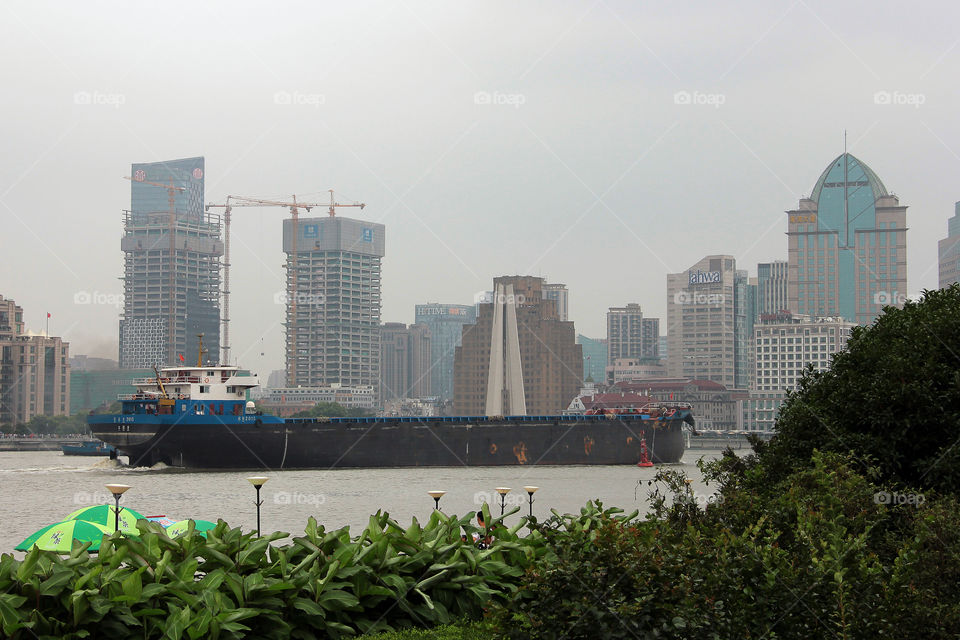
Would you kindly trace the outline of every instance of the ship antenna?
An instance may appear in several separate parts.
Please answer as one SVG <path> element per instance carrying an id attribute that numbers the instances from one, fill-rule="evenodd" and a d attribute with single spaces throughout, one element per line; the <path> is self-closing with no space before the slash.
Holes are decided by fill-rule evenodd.
<path id="1" fill-rule="evenodd" d="M 198 339 L 198 352 L 197 367 L 202 367 L 202 358 L 203 354 L 207 352 L 203 347 L 202 339 L 204 335 L 203 333 L 198 333 L 200 334 L 196 334 Z"/>

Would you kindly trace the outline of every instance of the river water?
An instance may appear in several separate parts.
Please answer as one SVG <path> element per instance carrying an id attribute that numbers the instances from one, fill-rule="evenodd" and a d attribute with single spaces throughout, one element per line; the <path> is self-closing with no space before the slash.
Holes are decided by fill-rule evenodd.
<path id="1" fill-rule="evenodd" d="M 590 499 L 599 498 L 608 506 L 646 510 L 649 481 L 657 469 L 629 466 L 514 466 L 506 467 L 298 470 L 272 472 L 262 490 L 262 530 L 283 531 L 300 535 L 311 514 L 329 529 L 350 525 L 355 536 L 379 508 L 386 511 L 404 527 L 415 516 L 422 522 L 428 518 L 435 504 L 426 491 L 437 489 L 448 491 L 439 504 L 446 514 L 463 514 L 476 509 L 486 499 L 495 513 L 499 513 L 499 498 L 495 487 L 512 487 L 507 502 L 522 508 L 507 524 L 529 511 L 524 485 L 539 486 L 532 511 L 541 520 L 553 510 L 575 513 Z M 255 489 L 244 478 L 260 473 L 183 471 L 178 469 L 128 468 L 103 458 L 64 456 L 59 452 L 0 452 L 0 487 L 4 493 L 0 517 L 0 553 L 6 553 L 34 531 L 62 519 L 80 507 L 114 501 L 103 485 L 118 482 L 132 486 L 120 502 L 146 516 L 165 515 L 174 519 L 224 519 L 233 526 L 256 529 Z M 688 450 L 679 464 L 666 466 L 684 471 L 691 479 L 697 501 L 709 501 L 715 488 L 705 486 L 695 462 L 700 458 L 715 459 L 719 451 Z"/>

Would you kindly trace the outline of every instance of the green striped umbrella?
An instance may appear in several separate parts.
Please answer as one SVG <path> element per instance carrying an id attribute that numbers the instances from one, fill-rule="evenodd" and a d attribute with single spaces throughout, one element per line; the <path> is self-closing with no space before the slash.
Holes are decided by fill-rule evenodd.
<path id="1" fill-rule="evenodd" d="M 166 528 L 166 534 L 171 538 L 179 537 L 187 533 L 190 521 L 189 519 L 176 522 Z M 216 523 L 204 520 L 192 520 L 195 524 L 195 531 L 206 537 L 206 531 L 216 528 Z"/>
<path id="2" fill-rule="evenodd" d="M 111 533 L 115 528 L 115 506 L 105 504 L 81 508 L 68 515 L 65 520 L 80 520 L 100 524 L 108 528 Z M 123 506 L 120 511 L 119 530 L 127 535 L 137 535 L 138 531 L 136 525 L 138 520 L 145 519 L 144 515 Z"/>
<path id="3" fill-rule="evenodd" d="M 88 551 L 98 551 L 103 536 L 112 534 L 112 530 L 100 524 L 79 520 L 68 520 L 44 527 L 27 538 L 14 549 L 20 551 L 29 551 L 32 547 L 36 546 L 43 550 L 54 551 L 60 553 L 69 553 L 74 540 L 85 542 L 93 542 Z"/>

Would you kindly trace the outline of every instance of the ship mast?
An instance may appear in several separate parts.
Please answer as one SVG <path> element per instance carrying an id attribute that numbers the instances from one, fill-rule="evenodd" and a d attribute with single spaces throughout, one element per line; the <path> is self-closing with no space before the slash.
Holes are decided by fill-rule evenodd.
<path id="1" fill-rule="evenodd" d="M 198 352 L 197 367 L 202 367 L 202 357 L 204 353 L 207 353 L 207 350 L 204 349 L 202 340 L 204 333 L 196 334 L 198 339 Z"/>

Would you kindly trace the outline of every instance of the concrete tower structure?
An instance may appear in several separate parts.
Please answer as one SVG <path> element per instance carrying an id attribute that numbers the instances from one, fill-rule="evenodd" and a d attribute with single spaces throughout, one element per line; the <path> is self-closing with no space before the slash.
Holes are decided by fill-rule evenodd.
<path id="1" fill-rule="evenodd" d="M 315 387 L 336 384 L 352 387 L 380 387 L 381 261 L 384 255 L 384 225 L 337 216 L 299 219 L 296 252 L 292 241 L 293 226 L 291 218 L 283 221 L 283 249 L 286 254 L 286 374 L 288 387 L 306 386 Z"/>
<path id="2" fill-rule="evenodd" d="M 195 334 L 204 333 L 204 347 L 215 362 L 219 351 L 222 237 L 219 215 L 204 213 L 204 157 L 132 165 L 131 209 L 124 213 L 124 233 L 120 246 L 124 254 L 124 306 L 119 328 L 119 363 L 121 368 L 142 368 L 178 364 L 181 354 L 187 363 L 196 362 L 198 342 Z M 168 190 L 158 184 L 173 186 L 174 212 L 171 216 Z"/>
<path id="3" fill-rule="evenodd" d="M 454 412 L 460 415 L 492 415 L 557 414 L 566 407 L 582 385 L 582 347 L 576 343 L 573 322 L 559 320 L 556 303 L 542 297 L 542 279 L 528 276 L 507 276 L 494 279 L 494 292 L 490 302 L 479 304 L 480 312 L 476 324 L 463 326 L 462 345 L 456 349 L 454 364 Z"/>
<path id="4" fill-rule="evenodd" d="M 864 162 L 845 152 L 830 163 L 817 181 L 809 198 L 800 199 L 798 209 L 788 211 L 789 289 L 789 311 L 812 316 L 839 316 L 858 324 L 870 324 L 886 305 L 902 306 L 906 298 L 907 272 L 906 235 L 906 206 L 901 206 L 897 197 L 889 192 L 877 176 Z"/>

